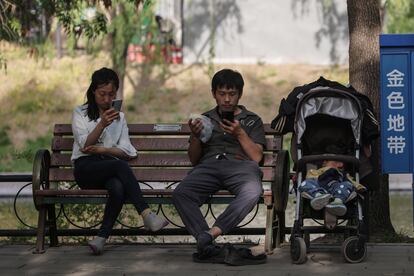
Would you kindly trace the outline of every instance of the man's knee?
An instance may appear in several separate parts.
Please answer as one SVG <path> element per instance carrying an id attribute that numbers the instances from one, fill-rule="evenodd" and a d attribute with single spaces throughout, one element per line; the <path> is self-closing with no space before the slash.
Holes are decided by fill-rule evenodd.
<path id="1" fill-rule="evenodd" d="M 246 201 L 246 203 L 251 204 L 256 204 L 258 200 L 259 200 L 261 196 L 263 191 L 261 183 L 251 183 L 248 188 L 243 191 L 244 195 L 243 197 Z"/>
<path id="2" fill-rule="evenodd" d="M 185 193 L 183 188 L 182 188 L 183 186 L 181 184 L 177 186 L 173 191 L 172 195 L 172 199 L 174 203 L 179 202 L 180 202 L 182 198 Z"/>
<path id="3" fill-rule="evenodd" d="M 181 184 L 177 186 L 174 190 L 172 194 L 172 199 L 174 204 L 176 205 L 180 205 L 187 204 L 190 202 L 195 202 L 199 205 L 201 205 L 203 201 L 204 196 L 193 190 L 187 185 L 183 185 L 182 181 Z"/>

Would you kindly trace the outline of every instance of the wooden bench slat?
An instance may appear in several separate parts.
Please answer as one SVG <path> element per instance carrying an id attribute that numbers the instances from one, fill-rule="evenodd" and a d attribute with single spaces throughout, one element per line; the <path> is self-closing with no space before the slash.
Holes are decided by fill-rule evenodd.
<path id="1" fill-rule="evenodd" d="M 170 134 L 184 135 L 188 135 L 190 132 L 189 126 L 185 123 L 175 123 L 167 124 L 161 123 L 159 124 L 128 124 L 129 132 L 131 134 L 142 134 L 140 135 L 149 134 L 153 134 L 155 125 L 173 126 L 177 125 L 181 126 L 181 131 L 158 131 L 155 133 L 160 134 L 165 134 L 172 135 Z M 71 124 L 56 124 L 54 128 L 54 135 L 62 136 L 63 135 L 71 135 L 72 131 Z M 264 124 L 265 134 L 276 134 L 276 131 L 270 127 L 270 124 Z"/>
<path id="2" fill-rule="evenodd" d="M 139 151 L 187 151 L 189 145 L 188 138 L 173 138 L 169 137 L 159 138 L 158 137 L 154 138 L 132 137 L 131 140 L 132 145 Z M 71 151 L 73 146 L 74 139 L 71 137 L 63 137 L 55 136 L 52 141 L 52 151 Z M 266 138 L 266 146 L 265 150 L 279 149 L 280 142 L 276 141 L 272 138 Z"/>
<path id="3" fill-rule="evenodd" d="M 158 169 L 132 168 L 135 176 L 139 181 L 146 182 L 179 182 L 186 176 L 188 172 L 191 168 L 184 169 L 182 168 L 178 169 L 168 168 L 163 167 Z M 49 175 L 49 181 L 74 181 L 73 170 L 72 168 L 65 169 L 57 168 L 50 168 Z M 263 181 L 268 182 L 272 181 L 274 178 L 273 167 L 261 167 L 263 174 Z"/>
<path id="4" fill-rule="evenodd" d="M 137 158 L 129 161 L 130 167 L 158 167 L 162 166 L 167 167 L 190 167 L 191 163 L 186 152 L 181 153 L 165 154 L 143 153 L 139 153 Z M 72 163 L 70 159 L 72 154 L 66 153 L 52 153 L 51 160 L 51 167 L 71 167 Z M 264 153 L 264 159 L 263 166 L 274 166 L 275 161 L 272 153 Z"/>
<path id="5" fill-rule="evenodd" d="M 160 151 L 164 150 L 169 151 L 184 151 L 188 149 L 188 138 L 136 138 L 132 137 L 131 140 L 132 145 L 140 151 L 146 151 L 155 150 Z M 71 151 L 73 146 L 74 138 L 64 137 L 66 138 L 54 136 L 52 143 L 52 151 Z"/>
<path id="6" fill-rule="evenodd" d="M 107 190 L 59 190 L 53 189 L 51 190 L 38 190 L 34 192 L 34 194 L 39 202 L 46 204 L 102 204 L 106 203 L 108 195 Z M 169 189 L 142 189 L 143 196 L 145 197 L 145 201 L 149 204 L 173 204 L 172 197 L 173 190 Z M 212 204 L 228 204 L 236 197 L 226 190 L 221 190 L 212 195 L 207 201 Z M 261 204 L 272 199 L 272 190 L 265 190 L 257 203 Z M 124 203 L 130 203 L 128 200 Z"/>
<path id="7" fill-rule="evenodd" d="M 39 202 L 46 204 L 102 204 L 106 203 L 108 195 L 106 190 L 37 190 L 34 194 Z M 149 204 L 173 204 L 172 197 L 171 197 L 173 190 L 153 189 L 143 189 L 142 192 L 145 198 L 145 201 Z M 208 199 L 208 202 L 212 204 L 229 204 L 234 199 L 234 195 L 224 190 L 219 191 Z M 260 204 L 271 201 L 272 195 L 272 190 L 265 190 L 257 203 Z M 127 199 L 125 203 L 130 203 Z"/>
<path id="8" fill-rule="evenodd" d="M 90 196 L 85 196 L 79 197 L 39 197 L 39 201 L 43 204 L 99 204 L 103 204 L 107 202 L 107 197 L 101 196 L 102 197 Z M 166 196 L 162 197 L 145 197 L 146 204 L 158 204 L 167 205 L 174 204 L 172 197 Z M 208 203 L 215 204 L 229 204 L 234 198 L 234 196 L 228 196 L 224 197 L 220 196 L 221 197 L 212 197 L 208 199 Z M 258 203 L 261 204 L 265 202 L 265 197 L 260 197 Z M 125 202 L 127 204 L 131 202 L 127 199 Z"/>
<path id="9" fill-rule="evenodd" d="M 141 135 L 154 133 L 160 135 L 164 134 L 171 135 L 189 135 L 190 131 L 188 124 L 176 123 L 160 123 L 158 124 L 128 124 L 129 134 L 139 134 Z M 72 129 L 71 124 L 56 124 L 54 128 L 54 135 L 62 136 L 63 135 L 72 135 Z M 161 130 L 157 130 L 155 129 L 159 126 Z M 176 130 L 176 128 L 177 127 L 180 129 Z M 162 130 L 163 129 L 168 129 L 166 130 Z"/>
<path id="10" fill-rule="evenodd" d="M 52 189 L 47 190 L 37 190 L 34 192 L 36 196 L 108 196 L 107 190 L 95 189 L 88 190 L 74 189 L 62 190 Z M 171 196 L 173 192 L 173 189 L 142 189 L 142 194 L 146 196 Z M 233 196 L 230 192 L 226 190 L 221 190 L 217 192 L 216 191 L 215 196 Z M 262 196 L 268 196 L 273 193 L 269 190 L 265 190 Z"/>

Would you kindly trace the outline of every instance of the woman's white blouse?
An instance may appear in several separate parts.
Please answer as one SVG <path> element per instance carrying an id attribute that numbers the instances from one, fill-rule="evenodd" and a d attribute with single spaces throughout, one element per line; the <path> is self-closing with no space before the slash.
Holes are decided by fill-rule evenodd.
<path id="1" fill-rule="evenodd" d="M 132 157 L 137 156 L 137 152 L 131 143 L 129 138 L 128 129 L 124 113 L 120 111 L 120 119 L 114 121 L 104 129 L 96 145 L 106 147 L 108 148 L 115 147 L 120 149 L 128 155 Z M 81 105 L 74 109 L 72 117 L 72 129 L 74 137 L 74 142 L 71 160 L 73 161 L 82 156 L 87 156 L 90 154 L 85 154 L 80 151 L 84 146 L 88 136 L 95 128 L 102 118 L 98 118 L 97 121 L 90 120 L 86 113 L 87 105 Z"/>

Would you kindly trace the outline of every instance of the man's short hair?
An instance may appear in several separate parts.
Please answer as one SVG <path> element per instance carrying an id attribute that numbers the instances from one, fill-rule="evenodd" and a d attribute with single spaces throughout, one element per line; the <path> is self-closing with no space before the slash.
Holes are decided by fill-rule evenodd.
<path id="1" fill-rule="evenodd" d="M 216 72 L 212 79 L 212 92 L 214 92 L 219 88 L 223 87 L 227 89 L 231 89 L 234 88 L 238 91 L 240 96 L 241 96 L 243 91 L 244 81 L 242 75 L 238 72 L 234 70 L 228 69 L 223 69 L 217 72 Z"/>

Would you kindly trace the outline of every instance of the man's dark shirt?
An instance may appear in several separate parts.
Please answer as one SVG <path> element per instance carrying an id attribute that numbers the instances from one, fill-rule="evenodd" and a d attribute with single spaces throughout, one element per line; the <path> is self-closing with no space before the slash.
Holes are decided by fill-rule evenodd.
<path id="1" fill-rule="evenodd" d="M 237 139 L 229 133 L 225 133 L 221 128 L 219 124 L 221 120 L 220 116 L 218 112 L 218 107 L 213 109 L 202 114 L 203 115 L 209 117 L 214 127 L 211 138 L 206 143 L 202 143 L 202 155 L 200 162 L 202 161 L 218 155 L 223 154 L 228 158 L 247 160 L 251 160 L 244 151 L 241 145 Z M 266 142 L 263 123 L 260 117 L 254 113 L 249 111 L 243 106 L 238 106 L 241 110 L 241 114 L 235 115 L 235 119 L 239 121 L 242 128 L 252 140 L 255 143 L 265 146 Z"/>

